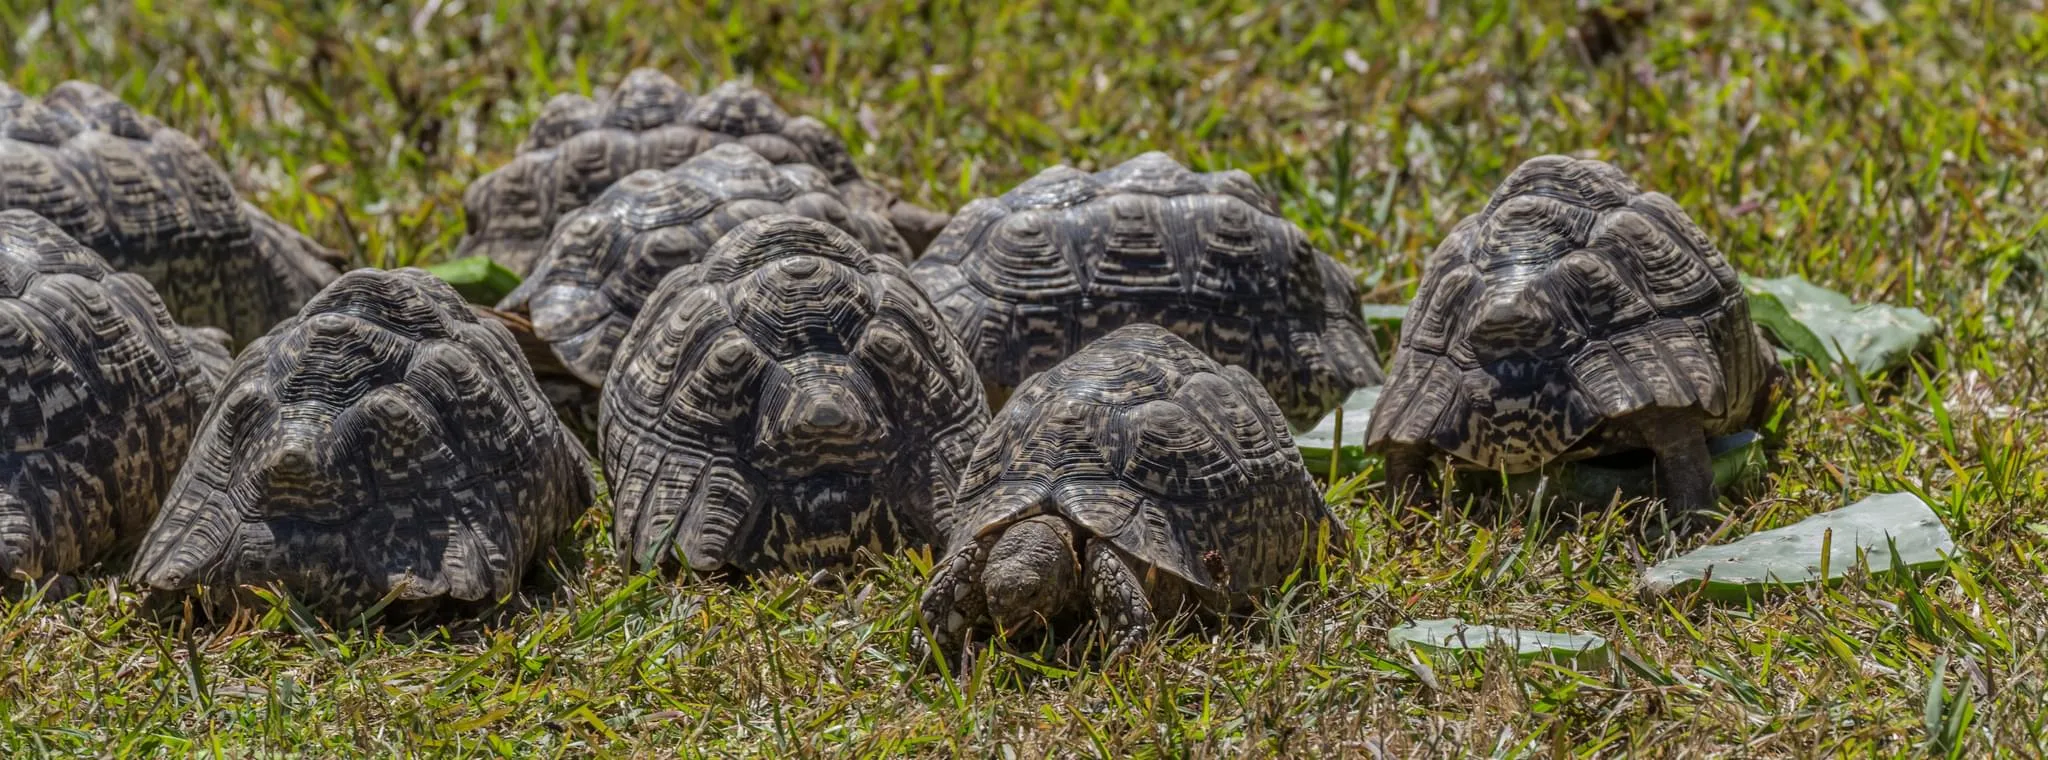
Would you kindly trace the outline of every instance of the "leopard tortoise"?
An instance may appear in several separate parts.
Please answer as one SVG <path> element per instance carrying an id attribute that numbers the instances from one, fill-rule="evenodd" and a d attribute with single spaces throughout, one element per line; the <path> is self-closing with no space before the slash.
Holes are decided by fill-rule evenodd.
<path id="1" fill-rule="evenodd" d="M 1614 167 L 1598 161 L 1548 155 L 1527 161 L 1502 183 L 1483 210 L 1461 221 L 1431 255 L 1367 433 L 1367 445 L 1386 457 L 1389 499 L 1407 494 L 1427 503 L 1437 492 L 1430 461 L 1440 454 L 1457 468 L 1517 473 L 1589 456 L 1646 449 L 1655 454 L 1657 486 L 1670 514 L 1685 516 L 1712 506 L 1716 498 L 1706 440 L 1750 425 L 1769 405 L 1773 355 L 1749 316 L 1746 298 L 1733 270 L 1699 227 L 1666 195 L 1643 191 Z"/>
<path id="2" fill-rule="evenodd" d="M 391 596 L 393 615 L 471 609 L 506 598 L 595 497 L 586 453 L 548 408 L 511 334 L 495 321 L 478 318 L 449 285 L 418 269 L 352 271 L 341 276 L 293 318 L 242 350 L 136 559 L 133 580 L 157 592 L 180 592 L 201 586 L 209 606 L 232 606 L 237 587 L 275 585 L 322 611 L 349 616 Z"/>
<path id="3" fill-rule="evenodd" d="M 609 187 L 590 205 L 567 214 L 558 225 L 530 276 L 497 306 L 501 310 L 529 314 L 538 338 L 551 344 L 564 365 L 579 378 L 592 385 L 601 385 L 614 351 L 651 292 L 671 270 L 699 260 L 725 234 L 748 219 L 775 213 L 792 213 L 826 221 L 846 230 L 868 251 L 907 261 L 910 250 L 886 219 L 866 208 L 844 204 L 837 189 L 822 171 L 807 164 L 774 164 L 742 143 L 719 144 L 673 168 L 637 171 Z"/>
<path id="4" fill-rule="evenodd" d="M 986 404 L 972 366 L 898 261 L 863 250 L 855 239 L 827 223 L 792 215 L 770 215 L 749 220 L 724 237 L 701 262 L 682 267 L 666 277 L 626 336 L 602 391 L 600 454 L 612 495 L 618 550 L 629 568 L 685 566 L 703 572 L 843 568 L 866 553 L 885 553 L 929 543 L 950 527 L 951 495 L 974 440 L 987 420 Z"/>
<path id="5" fill-rule="evenodd" d="M 1195 174 L 1161 153 L 1147 153 L 1094 175 L 1063 166 L 1048 169 L 999 198 L 978 200 L 964 208 L 911 270 L 973 357 L 991 399 L 997 404 L 1026 377 L 1049 368 L 1094 339 L 1130 323 L 1163 325 L 1221 362 L 1243 366 L 1262 381 L 1295 427 L 1310 425 L 1356 388 L 1379 382 L 1378 355 L 1362 317 L 1350 272 L 1312 247 L 1302 230 L 1278 215 L 1274 202 L 1242 171 Z"/>
<path id="6" fill-rule="evenodd" d="M 180 324 L 224 327 L 238 342 L 252 340 L 295 312 L 334 277 L 345 259 L 237 199 L 227 174 L 189 137 L 137 111 L 100 87 L 69 81 L 54 88 L 38 101 L 0 83 L 0 208 L 23 208 L 45 216 L 120 271 L 138 273 L 151 283 Z"/>
<path id="7" fill-rule="evenodd" d="M 0 211 L 0 384 L 9 396 L 0 411 L 0 533 L 0 576 L 9 581 L 51 581 L 134 547 L 157 510 L 215 392 L 226 355 L 223 333 L 176 327 L 150 285 L 136 274 L 114 272 L 102 258 L 38 215 L 19 209 Z"/>
<path id="8" fill-rule="evenodd" d="M 890 220 L 913 250 L 921 250 L 950 217 L 912 205 L 860 175 L 843 141 L 828 127 L 811 117 L 790 117 L 763 92 L 742 82 L 727 82 L 698 97 L 658 70 L 636 69 L 599 101 L 573 94 L 560 94 L 548 102 L 511 162 L 478 179 L 466 191 L 464 201 L 468 233 L 459 246 L 458 255 L 486 255 L 523 276 L 530 271 L 559 219 L 589 202 L 616 181 L 642 169 L 673 167 L 719 143 L 740 142 L 776 164 L 804 163 L 820 169 L 839 190 L 846 205 L 867 209 Z"/>
<path id="9" fill-rule="evenodd" d="M 1283 414 L 1258 381 L 1239 365 L 1222 366 L 1162 326 L 1139 324 L 1120 328 L 1024 383 L 976 444 L 958 492 L 955 527 L 919 605 L 925 626 L 940 653 L 957 653 L 971 630 L 990 625 L 1007 636 L 1034 630 L 1081 612 L 1092 612 L 1114 656 L 1151 635 L 1156 624 L 1184 611 L 1225 614 L 1246 610 L 1253 594 L 1276 585 L 1317 556 L 1319 542 L 1342 533 L 1296 449 Z"/>

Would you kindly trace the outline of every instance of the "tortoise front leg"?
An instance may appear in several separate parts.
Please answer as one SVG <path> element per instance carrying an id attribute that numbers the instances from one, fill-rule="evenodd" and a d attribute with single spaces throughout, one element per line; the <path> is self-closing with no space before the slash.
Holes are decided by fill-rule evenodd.
<path id="1" fill-rule="evenodd" d="M 1388 448 L 1384 453 L 1385 475 L 1382 497 L 1383 504 L 1397 509 L 1408 504 L 1424 508 L 1434 508 L 1438 500 L 1438 486 L 1435 476 L 1435 467 L 1428 449 L 1422 446 L 1401 445 Z"/>
<path id="2" fill-rule="evenodd" d="M 1706 437 L 1700 422 L 1691 415 L 1673 413 L 1645 414 L 1637 425 L 1642 438 L 1655 455 L 1658 494 L 1665 502 L 1664 517 L 1676 523 L 1695 518 L 1713 509 L 1718 499 L 1713 477 L 1712 459 L 1707 446 Z"/>
<path id="3" fill-rule="evenodd" d="M 913 632 L 913 657 L 922 661 L 934 654 L 947 655 L 959 652 L 964 646 L 968 632 L 988 619 L 985 595 L 981 585 L 983 571 L 990 551 L 1001 534 L 992 534 L 980 538 L 966 549 L 952 553 L 935 567 L 929 584 L 920 601 L 920 615 L 932 639 L 927 641 L 923 630 Z"/>
<path id="4" fill-rule="evenodd" d="M 1108 651 L 1104 661 L 1112 661 L 1127 653 L 1152 635 L 1157 620 L 1141 579 L 1110 544 L 1104 541 L 1094 540 L 1088 543 L 1085 561 L 1089 595 L 1100 628 L 1106 636 Z"/>

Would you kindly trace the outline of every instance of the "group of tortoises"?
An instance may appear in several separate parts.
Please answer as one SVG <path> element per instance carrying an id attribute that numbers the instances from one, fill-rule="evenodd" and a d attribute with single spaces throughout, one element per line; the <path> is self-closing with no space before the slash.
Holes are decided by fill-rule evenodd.
<path id="1" fill-rule="evenodd" d="M 341 258 L 236 198 L 223 171 L 189 139 L 89 85 L 65 84 L 36 99 L 0 87 L 0 419 L 9 446 L 0 456 L 0 569 L 19 582 L 49 582 L 132 553 L 131 580 L 153 591 L 230 604 L 265 585 L 335 613 L 471 608 L 507 598 L 598 497 L 584 435 L 593 433 L 622 565 L 723 574 L 842 568 L 866 558 L 929 545 L 938 559 L 919 608 L 930 642 L 954 651 L 978 630 L 1016 634 L 1066 619 L 1092 620 L 1116 652 L 1182 611 L 1232 612 L 1334 550 L 1344 535 L 1291 439 L 1357 389 L 1384 381 L 1350 273 L 1278 212 L 1276 201 L 1241 170 L 1199 174 L 1156 152 L 1092 173 L 1060 166 L 949 216 L 910 205 L 859 174 L 841 140 L 815 119 L 789 117 L 758 89 L 732 82 L 695 97 L 660 72 L 637 71 L 601 97 L 551 100 L 515 159 L 470 186 L 463 247 L 528 275 L 501 304 L 472 305 L 424 271 L 338 270 Z M 1766 402 L 1770 358 L 1726 260 L 1676 205 L 1600 162 L 1551 156 L 1527 161 L 1431 255 L 1367 436 L 1386 457 L 1389 501 L 1426 503 L 1440 497 L 1430 462 L 1514 472 L 1626 448 L 1655 452 L 1662 497 L 1683 510 L 1714 503 L 1705 437 L 1745 424 Z"/>

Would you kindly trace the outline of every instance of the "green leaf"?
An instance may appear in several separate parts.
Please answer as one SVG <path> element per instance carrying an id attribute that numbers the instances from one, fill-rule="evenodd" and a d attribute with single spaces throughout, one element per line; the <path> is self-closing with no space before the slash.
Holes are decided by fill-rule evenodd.
<path id="1" fill-rule="evenodd" d="M 1339 475 L 1356 473 L 1363 469 L 1366 459 L 1364 442 L 1373 407 L 1377 402 L 1382 386 L 1370 386 L 1356 391 L 1343 402 L 1342 439 L 1342 452 L 1338 470 Z M 1295 435 L 1296 444 L 1311 473 L 1324 476 L 1329 473 L 1332 448 L 1336 446 L 1337 426 L 1336 413 L 1332 412 L 1321 420 L 1311 430 Z"/>
<path id="2" fill-rule="evenodd" d="M 1520 662 L 1546 661 L 1569 668 L 1596 671 L 1608 668 L 1610 656 L 1607 641 L 1598 635 L 1556 633 L 1486 625 L 1468 624 L 1457 618 L 1415 621 L 1391 628 L 1387 634 L 1388 642 L 1396 647 L 1407 646 L 1434 655 L 1453 655 L 1449 658 L 1432 657 L 1432 659 L 1455 659 L 1461 655 L 1476 655 L 1494 647 L 1503 647 L 1512 651 Z"/>
<path id="3" fill-rule="evenodd" d="M 1751 292 L 1749 302 L 1752 319 L 1782 346 L 1790 349 L 1790 357 L 1780 354 L 1780 361 L 1803 357 L 1827 366 L 1832 366 L 1833 360 L 1822 340 L 1790 313 L 1789 309 L 1773 294 L 1766 292 Z"/>
<path id="4" fill-rule="evenodd" d="M 1927 675 L 1925 693 L 1923 703 L 1923 727 L 1927 734 L 1926 746 L 1930 754 L 1939 754 L 1938 750 L 1942 743 L 1943 729 L 1947 722 L 1944 718 L 1945 708 L 1947 703 L 1943 676 L 1947 669 L 1948 659 L 1947 653 L 1939 655 Z"/>
<path id="5" fill-rule="evenodd" d="M 469 302 L 487 306 L 494 306 L 521 283 L 521 277 L 486 256 L 479 255 L 444 262 L 425 267 L 425 270 L 448 282 Z"/>
<path id="6" fill-rule="evenodd" d="M 1650 596 L 1684 595 L 1698 589 L 1704 597 L 1718 601 L 1740 601 L 1764 595 L 1775 589 L 1838 582 L 1862 561 L 1872 575 L 1896 572 L 1914 572 L 1938 567 L 1957 551 L 1948 529 L 1925 503 L 1908 492 L 1875 495 L 1847 507 L 1813 516 L 1791 526 L 1756 533 L 1730 544 L 1706 547 L 1655 565 L 1643 573 L 1639 586 Z"/>
<path id="7" fill-rule="evenodd" d="M 1402 304 L 1364 304 L 1361 308 L 1361 314 L 1367 323 L 1374 326 L 1389 325 L 1397 330 L 1404 321 L 1410 307 Z"/>
<path id="8" fill-rule="evenodd" d="M 1361 307 L 1361 313 L 1376 342 L 1384 349 L 1389 349 L 1398 343 L 1399 335 L 1409 309 L 1409 305 L 1397 304 L 1366 304 Z"/>
<path id="9" fill-rule="evenodd" d="M 1812 284 L 1796 275 L 1772 279 L 1744 278 L 1745 289 L 1749 292 L 1752 318 L 1767 329 L 1779 343 L 1796 354 L 1828 367 L 1844 363 L 1865 375 L 1884 372 L 1902 365 L 1909 356 L 1923 348 L 1937 330 L 1937 323 L 1919 309 L 1872 304 L 1855 304 L 1845 295 Z"/>

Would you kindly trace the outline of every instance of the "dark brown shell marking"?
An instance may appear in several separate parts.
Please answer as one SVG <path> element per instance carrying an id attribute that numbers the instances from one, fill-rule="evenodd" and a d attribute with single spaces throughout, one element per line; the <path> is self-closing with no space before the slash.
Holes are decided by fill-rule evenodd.
<path id="1" fill-rule="evenodd" d="M 320 609 L 346 615 L 361 610 L 397 588 L 408 609 L 502 599 L 517 590 L 523 574 L 593 502 L 595 487 L 585 453 L 548 406 L 512 335 L 499 322 L 478 319 L 451 287 L 419 269 L 351 271 L 338 279 L 290 320 L 242 351 L 136 561 L 135 581 L 160 591 L 275 583 Z"/>
<path id="2" fill-rule="evenodd" d="M 36 100 L 0 83 L 0 208 L 25 208 L 45 217 L 121 271 L 139 274 L 152 284 L 175 319 L 184 324 L 222 327 L 240 341 L 250 341 L 293 313 L 336 276 L 339 256 L 238 201 L 226 173 L 191 138 L 132 108 L 98 86 L 67 81 Z"/>
<path id="3" fill-rule="evenodd" d="M 844 567 L 861 551 L 886 553 L 931 542 L 952 529 L 952 493 L 973 442 L 987 421 L 986 401 L 967 358 L 897 260 L 869 253 L 843 231 L 811 218 L 775 214 L 750 220 L 725 236 L 701 262 L 678 269 L 665 279 L 628 333 L 604 386 L 600 424 L 601 454 L 613 496 L 618 551 L 630 568 L 682 563 L 699 570 Z"/>
<path id="4" fill-rule="evenodd" d="M 1645 409 L 1697 410 L 1709 436 L 1731 432 L 1743 425 L 1762 398 L 1772 355 L 1749 317 L 1747 302 L 1733 269 L 1695 223 L 1666 195 L 1641 190 L 1613 166 L 1597 161 L 1548 156 L 1529 160 L 1508 177 L 1482 211 L 1461 221 L 1430 257 L 1369 429 L 1368 445 L 1384 450 L 1390 446 L 1425 446 L 1447 454 L 1458 466 L 1523 473 L 1561 459 L 1597 454 L 1607 445 L 1601 423 Z"/>
<path id="5" fill-rule="evenodd" d="M 37 579 L 73 572 L 134 545 L 149 526 L 221 378 L 206 371 L 208 352 L 226 353 L 222 345 L 194 345 L 213 337 L 177 327 L 147 282 L 137 275 L 112 271 L 105 261 L 47 220 L 25 210 L 0 211 L 0 385 L 7 393 L 0 414 L 0 576 L 10 580 Z"/>
<path id="6" fill-rule="evenodd" d="M 464 195 L 467 232 L 456 255 L 487 255 L 522 275 L 530 271 L 559 220 L 595 199 L 615 182 L 639 170 L 671 168 L 718 145 L 737 141 L 775 164 L 805 164 L 816 168 L 841 191 L 843 201 L 890 219 L 912 251 L 921 250 L 948 217 L 909 205 L 860 175 L 844 143 L 831 129 L 811 117 L 789 117 L 764 92 L 741 82 L 725 82 L 702 96 L 693 96 L 667 75 L 653 69 L 637 69 L 598 100 L 570 94 L 559 95 L 548 102 L 512 161 L 473 182 Z"/>
<path id="7" fill-rule="evenodd" d="M 1127 324 L 1160 324 L 1220 361 L 1244 367 L 1261 380 L 1295 426 L 1309 426 L 1356 388 L 1379 382 L 1378 355 L 1361 316 L 1350 272 L 1311 246 L 1302 230 L 1278 215 L 1274 202 L 1242 171 L 1195 174 L 1161 153 L 1147 153 L 1095 175 L 1060 166 L 1047 170 L 998 198 L 977 201 L 965 207 L 912 269 L 972 356 L 992 397 L 1000 397 L 1032 374 L 1048 369 L 1095 339 Z"/>
<path id="8" fill-rule="evenodd" d="M 748 219 L 775 213 L 792 213 L 828 222 L 849 232 L 868 251 L 907 261 L 910 250 L 885 218 L 866 208 L 848 206 L 827 176 L 809 164 L 775 164 L 741 143 L 727 143 L 715 146 L 669 170 L 641 170 L 612 185 L 590 205 L 568 214 L 556 229 L 532 274 L 498 308 L 531 314 L 537 337 L 551 344 L 567 369 L 589 384 L 601 385 L 615 350 L 647 298 L 670 271 L 701 259 L 724 235 Z"/>
<path id="9" fill-rule="evenodd" d="M 979 439 L 958 491 L 959 518 L 947 546 L 957 552 L 1017 521 L 1036 514 L 1057 514 L 1148 566 L 1189 582 L 1217 606 L 1237 606 L 1250 592 L 1279 583 L 1312 554 L 1312 539 L 1344 530 L 1325 505 L 1291 438 L 1285 417 L 1260 384 L 1240 366 L 1222 366 L 1167 329 L 1143 323 L 1118 329 L 1024 384 Z M 1228 569 L 1222 579 L 1211 568 L 1218 565 Z"/>

